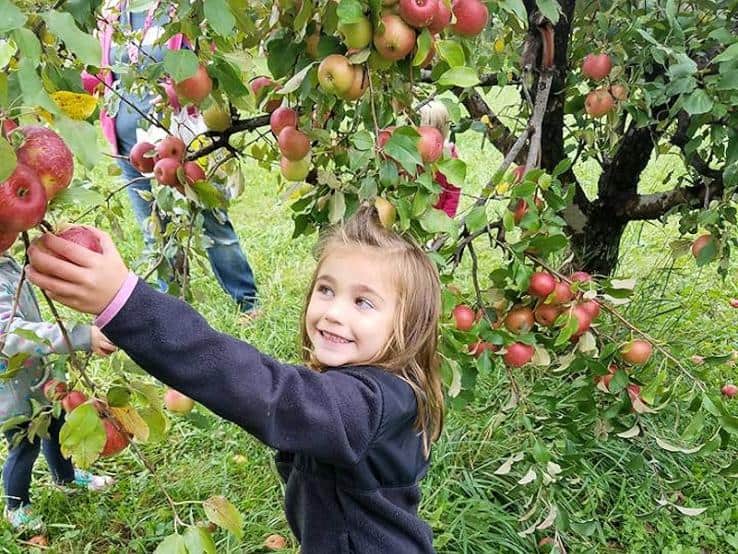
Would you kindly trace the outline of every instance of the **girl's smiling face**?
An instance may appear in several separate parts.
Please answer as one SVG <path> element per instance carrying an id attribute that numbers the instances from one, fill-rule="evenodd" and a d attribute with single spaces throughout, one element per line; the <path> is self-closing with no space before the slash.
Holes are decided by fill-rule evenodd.
<path id="1" fill-rule="evenodd" d="M 392 334 L 398 302 L 398 296 L 387 254 L 373 248 L 361 248 L 339 247 L 325 257 L 319 270 L 306 312 L 305 328 L 312 345 L 315 358 L 324 366 L 335 367 L 347 365 L 359 365 L 371 362 L 386 346 Z"/>

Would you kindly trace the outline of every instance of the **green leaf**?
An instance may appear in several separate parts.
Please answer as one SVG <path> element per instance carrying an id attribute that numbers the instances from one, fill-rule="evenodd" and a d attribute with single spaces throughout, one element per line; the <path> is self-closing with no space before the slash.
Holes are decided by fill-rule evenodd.
<path id="1" fill-rule="evenodd" d="M 461 187 L 465 182 L 467 167 L 466 163 L 459 159 L 447 159 L 438 163 L 438 168 L 441 172 L 451 184 Z"/>
<path id="2" fill-rule="evenodd" d="M 345 197 L 342 191 L 335 191 L 329 201 L 329 221 L 334 224 L 339 222 L 344 216 L 346 209 Z"/>
<path id="3" fill-rule="evenodd" d="M 213 62 L 208 68 L 208 72 L 212 77 L 216 79 L 221 90 L 225 92 L 231 100 L 249 96 L 249 90 L 242 81 L 240 73 L 232 64 L 222 57 L 217 56 L 213 58 Z"/>
<path id="4" fill-rule="evenodd" d="M 730 46 L 720 54 L 715 57 L 712 61 L 712 63 L 731 62 L 735 61 L 738 57 L 738 41 Z"/>
<path id="5" fill-rule="evenodd" d="M 423 29 L 417 40 L 416 52 L 412 62 L 412 66 L 419 66 L 424 62 L 429 52 L 432 45 L 432 38 L 429 31 L 427 29 Z"/>
<path id="6" fill-rule="evenodd" d="M 458 86 L 464 88 L 471 87 L 479 83 L 479 78 L 476 69 L 464 66 L 462 67 L 453 67 L 442 74 L 438 80 L 438 84 L 444 86 Z"/>
<path id="7" fill-rule="evenodd" d="M 229 37 L 233 30 L 236 22 L 229 5 L 225 0 L 208 0 L 203 3 L 204 14 L 211 27 L 215 32 L 224 37 Z"/>
<path id="8" fill-rule="evenodd" d="M 57 105 L 49 96 L 44 88 L 43 84 L 32 62 L 28 59 L 23 57 L 20 62 L 17 74 L 20 87 L 23 94 L 24 104 L 41 107 L 53 114 L 58 114 L 60 111 Z"/>
<path id="9" fill-rule="evenodd" d="M 188 185 L 195 193 L 198 200 L 207 208 L 224 208 L 227 204 L 226 199 L 221 190 L 217 188 L 214 184 L 206 180 L 202 180 L 194 183 L 192 185 Z"/>
<path id="10" fill-rule="evenodd" d="M 167 424 L 167 420 L 163 413 L 159 410 L 154 408 L 143 408 L 138 411 L 141 417 L 147 425 L 149 430 L 148 443 L 153 443 L 162 441 L 166 436 Z"/>
<path id="11" fill-rule="evenodd" d="M 193 76 L 198 71 L 199 61 L 195 53 L 187 49 L 175 50 L 167 50 L 164 59 L 164 67 L 167 72 L 175 82 L 179 82 Z"/>
<path id="12" fill-rule="evenodd" d="M 92 168 L 99 163 L 101 155 L 99 147 L 97 143 L 97 131 L 93 125 L 83 120 L 74 120 L 65 116 L 59 116 L 56 121 L 56 125 L 61 135 L 67 144 L 79 160 L 88 168 Z"/>
<path id="13" fill-rule="evenodd" d="M 101 63 L 102 54 L 101 47 L 98 39 L 80 30 L 71 14 L 65 12 L 51 11 L 46 13 L 42 16 L 46 23 L 50 32 L 52 33 L 65 43 L 67 51 L 74 54 L 83 64 L 88 65 L 97 66 Z"/>
<path id="14" fill-rule="evenodd" d="M 405 170 L 412 175 L 416 173 L 418 165 L 422 165 L 422 160 L 417 148 L 417 137 L 414 138 L 400 133 L 396 131 L 391 137 L 385 145 L 383 149 L 386 154 L 400 163 Z"/>
<path id="15" fill-rule="evenodd" d="M 704 266 L 714 260 L 718 252 L 718 246 L 717 241 L 712 237 L 699 252 L 695 259 L 698 267 Z"/>
<path id="16" fill-rule="evenodd" d="M 419 220 L 420 225 L 426 232 L 434 234 L 439 233 L 453 233 L 456 229 L 456 222 L 441 210 L 435 209 L 428 209 Z"/>
<path id="17" fill-rule="evenodd" d="M 483 205 L 481 206 L 475 206 L 467 215 L 465 219 L 467 228 L 472 233 L 483 228 L 487 223 L 486 207 Z"/>
<path id="18" fill-rule="evenodd" d="M 189 526 L 185 531 L 183 536 L 187 549 L 188 554 L 216 554 L 216 546 L 209 532 L 201 527 L 197 526 Z"/>
<path id="19" fill-rule="evenodd" d="M 127 387 L 117 386 L 112 386 L 108 391 L 106 397 L 108 404 L 112 407 L 122 407 L 128 405 L 131 396 L 130 391 Z"/>
<path id="20" fill-rule="evenodd" d="M 37 66 L 40 60 L 42 50 L 41 45 L 37 37 L 30 29 L 25 28 L 21 28 L 13 31 L 13 37 L 17 45 L 19 51 L 33 63 L 34 67 Z"/>
<path id="21" fill-rule="evenodd" d="M 0 0 L 0 13 L 2 16 L 0 19 L 0 34 L 3 34 L 23 26 L 26 21 L 26 16 L 21 11 L 21 10 L 8 0 Z"/>
<path id="22" fill-rule="evenodd" d="M 537 4 L 541 14 L 551 21 L 554 25 L 558 22 L 560 13 L 561 13 L 561 8 L 557 0 L 537 0 Z"/>
<path id="23" fill-rule="evenodd" d="M 362 4 L 357 0 L 341 0 L 337 8 L 337 13 L 340 24 L 347 24 L 354 23 L 360 20 L 364 17 L 364 12 Z"/>
<path id="24" fill-rule="evenodd" d="M 157 547 L 153 554 L 188 554 L 187 546 L 183 537 L 177 533 L 167 536 Z"/>
<path id="25" fill-rule="evenodd" d="M 4 137 L 0 137 L 0 182 L 5 181 L 15 170 L 17 162 L 15 151 L 9 143 Z"/>
<path id="26" fill-rule="evenodd" d="M 358 132 L 351 137 L 351 141 L 357 150 L 364 151 L 372 149 L 374 145 L 374 140 L 372 135 L 366 130 L 363 130 Z"/>
<path id="27" fill-rule="evenodd" d="M 19 50 L 15 42 L 11 40 L 0 39 L 0 69 L 4 69 L 9 63 L 11 59 L 16 53 Z"/>
<path id="28" fill-rule="evenodd" d="M 99 416 L 92 404 L 86 403 L 79 406 L 66 416 L 66 421 L 60 430 L 60 440 L 62 453 L 66 457 L 70 457 L 75 465 L 84 468 L 89 467 L 98 457 L 103 448 L 106 441 L 106 434 Z"/>
<path id="29" fill-rule="evenodd" d="M 291 93 L 297 90 L 300 86 L 304 80 L 307 74 L 312 68 L 315 62 L 309 64 L 287 81 L 277 93 L 285 95 Z"/>
<path id="30" fill-rule="evenodd" d="M 714 103 L 704 89 L 697 89 L 691 93 L 683 104 L 685 111 L 691 115 L 701 114 L 706 113 L 712 110 Z"/>
<path id="31" fill-rule="evenodd" d="M 527 11 L 523 2 L 523 0 L 500 0 L 498 3 L 499 6 L 506 11 L 515 15 L 519 19 L 524 22 L 527 22 L 528 17 L 527 15 Z"/>
<path id="32" fill-rule="evenodd" d="M 203 505 L 206 515 L 210 521 L 230 532 L 240 540 L 243 536 L 243 520 L 242 516 L 234 506 L 223 496 L 215 496 L 206 500 Z"/>

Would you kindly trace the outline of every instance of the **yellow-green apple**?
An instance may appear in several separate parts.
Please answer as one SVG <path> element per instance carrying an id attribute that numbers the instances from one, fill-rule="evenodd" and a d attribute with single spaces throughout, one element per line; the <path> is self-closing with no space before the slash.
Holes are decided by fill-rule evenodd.
<path id="1" fill-rule="evenodd" d="M 229 110 L 225 107 L 224 107 L 219 104 L 215 103 L 203 111 L 203 119 L 205 124 L 210 131 L 223 132 L 231 126 L 231 116 Z"/>
<path id="2" fill-rule="evenodd" d="M 405 22 L 414 27 L 419 28 L 426 27 L 432 23 L 437 12 L 438 8 L 438 0 L 399 0 L 399 14 Z"/>
<path id="3" fill-rule="evenodd" d="M 446 0 L 437 0 L 437 8 L 432 21 L 428 26 L 429 32 L 433 35 L 440 33 L 451 21 L 451 11 L 446 2 Z"/>
<path id="4" fill-rule="evenodd" d="M 439 159 L 443 153 L 444 140 L 443 136 L 439 130 L 432 126 L 421 126 L 417 129 L 420 136 L 418 143 L 418 150 L 424 163 L 432 163 Z"/>
<path id="5" fill-rule="evenodd" d="M 488 17 L 488 9 L 486 5 L 478 0 L 454 0 L 452 4 L 453 13 L 456 18 L 456 22 L 452 25 L 452 29 L 456 34 L 467 37 L 475 36 L 482 32 L 487 23 Z"/>
<path id="6" fill-rule="evenodd" d="M 353 68 L 354 75 L 353 76 L 352 84 L 348 91 L 341 96 L 344 100 L 355 101 L 361 97 L 367 89 L 369 84 L 367 72 L 362 65 L 354 65 Z"/>
<path id="7" fill-rule="evenodd" d="M 633 365 L 641 365 L 646 363 L 651 357 L 653 348 L 650 342 L 640 339 L 636 339 L 627 343 L 622 347 L 620 352 L 623 360 Z"/>
<path id="8" fill-rule="evenodd" d="M 174 187 L 180 186 L 177 173 L 178 170 L 181 166 L 181 162 L 175 158 L 168 157 L 158 160 L 154 167 L 154 175 L 158 182 L 163 185 Z"/>
<path id="9" fill-rule="evenodd" d="M 16 152 L 17 160 L 32 169 L 37 175 L 46 190 L 46 196 L 49 201 L 55 197 L 60 191 L 68 187 L 73 176 L 74 167 L 72 153 L 58 134 L 51 130 L 40 126 L 27 126 L 18 128 L 13 133 L 21 133 L 24 137 L 23 143 Z"/>
<path id="10" fill-rule="evenodd" d="M 338 31 L 343 36 L 343 40 L 348 48 L 359 49 L 363 49 L 371 43 L 372 39 L 372 26 L 370 20 L 365 15 L 360 18 L 350 23 L 338 25 Z"/>
<path id="11" fill-rule="evenodd" d="M 108 417 L 103 417 L 102 421 L 106 435 L 106 441 L 100 455 L 102 457 L 109 457 L 118 454 L 127 447 L 129 443 L 129 439 L 126 433 Z"/>
<path id="12" fill-rule="evenodd" d="M 282 129 L 278 136 L 278 144 L 280 151 L 284 157 L 291 161 L 297 161 L 305 157 L 308 153 L 310 149 L 310 140 L 306 135 L 291 125 Z"/>
<path id="13" fill-rule="evenodd" d="M 6 181 L 0 184 L 0 229 L 4 232 L 22 232 L 32 228 L 42 221 L 46 212 L 47 204 L 47 197 L 45 189 L 36 173 L 24 163 L 18 162 L 14 171 Z"/>
<path id="14" fill-rule="evenodd" d="M 129 157 L 131 165 L 141 173 L 152 173 L 155 162 L 154 156 L 155 152 L 155 145 L 149 142 L 144 141 L 134 145 L 130 152 Z"/>
<path id="15" fill-rule="evenodd" d="M 396 218 L 396 210 L 393 204 L 383 197 L 377 197 L 375 200 L 374 206 L 377 212 L 381 224 L 386 228 L 391 228 Z"/>
<path id="16" fill-rule="evenodd" d="M 604 53 L 602 54 L 588 54 L 584 59 L 582 65 L 582 71 L 585 76 L 597 81 L 599 81 L 605 78 L 609 75 L 612 68 L 612 62 L 610 56 Z"/>
<path id="17" fill-rule="evenodd" d="M 514 333 L 526 332 L 532 329 L 535 320 L 533 311 L 530 308 L 522 306 L 514 306 L 505 318 L 504 323 L 508 330 Z"/>
<path id="18" fill-rule="evenodd" d="M 516 342 L 506 346 L 506 351 L 503 357 L 504 362 L 507 366 L 517 368 L 522 367 L 532 360 L 535 350 L 533 346 L 522 343 Z"/>
<path id="19" fill-rule="evenodd" d="M 381 19 L 382 24 L 379 30 L 375 30 L 373 41 L 377 52 L 385 59 L 394 61 L 402 59 L 410 53 L 415 46 L 416 38 L 416 34 L 413 28 L 408 25 L 400 16 L 392 14 L 384 14 Z"/>
<path id="20" fill-rule="evenodd" d="M 179 97 L 186 99 L 195 104 L 198 104 L 208 97 L 212 90 L 213 84 L 205 66 L 200 64 L 195 74 L 187 79 L 175 83 L 174 88 Z"/>
<path id="21" fill-rule="evenodd" d="M 308 154 L 305 158 L 296 161 L 292 161 L 284 157 L 281 158 L 280 165 L 281 172 L 284 178 L 290 181 L 303 181 L 307 176 L 310 170 L 311 162 L 311 156 Z"/>
<path id="22" fill-rule="evenodd" d="M 593 117 L 602 117 L 611 111 L 615 104 L 612 96 L 608 90 L 604 88 L 602 88 L 589 92 L 585 100 L 585 109 L 587 113 Z"/>
<path id="23" fill-rule="evenodd" d="M 164 395 L 164 404 L 168 410 L 174 413 L 182 415 L 189 413 L 193 409 L 195 402 L 190 398 L 176 390 L 168 387 Z"/>
<path id="24" fill-rule="evenodd" d="M 349 60 L 345 56 L 338 54 L 331 54 L 322 60 L 318 69 L 318 80 L 321 87 L 325 92 L 338 96 L 342 96 L 349 91 L 352 85 L 354 77 L 353 67 Z"/>
<path id="25" fill-rule="evenodd" d="M 157 143 L 155 149 L 156 153 L 154 162 L 167 158 L 171 158 L 181 162 L 183 160 L 186 149 L 185 143 L 179 137 L 171 136 L 172 135 L 166 137 Z"/>
<path id="26" fill-rule="evenodd" d="M 280 133 L 284 128 L 289 126 L 293 127 L 297 127 L 298 121 L 298 115 L 295 110 L 282 106 L 273 111 L 270 117 L 270 126 L 274 135 L 278 137 Z"/>

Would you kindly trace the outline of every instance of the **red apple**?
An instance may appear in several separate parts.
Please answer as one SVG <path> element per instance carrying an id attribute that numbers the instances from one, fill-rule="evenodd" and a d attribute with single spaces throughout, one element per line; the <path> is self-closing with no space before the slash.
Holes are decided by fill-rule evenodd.
<path id="1" fill-rule="evenodd" d="M 610 92 L 613 97 L 618 101 L 625 101 L 628 97 L 628 93 L 627 88 L 623 85 L 619 84 L 615 84 L 610 86 Z"/>
<path id="2" fill-rule="evenodd" d="M 65 412 L 70 413 L 77 407 L 82 404 L 86 402 L 88 399 L 86 395 L 80 391 L 72 390 L 62 399 L 62 406 Z"/>
<path id="3" fill-rule="evenodd" d="M 172 412 L 180 415 L 184 415 L 188 413 L 194 408 L 195 401 L 176 390 L 168 387 L 164 395 L 164 403 L 167 409 Z"/>
<path id="4" fill-rule="evenodd" d="M 350 61 L 345 56 L 338 54 L 331 54 L 322 60 L 318 68 L 318 81 L 322 89 L 326 92 L 340 97 L 349 92 L 352 86 L 355 76 L 353 67 Z"/>
<path id="5" fill-rule="evenodd" d="M 98 89 L 104 87 L 101 80 L 95 75 L 91 74 L 84 69 L 80 74 L 80 78 L 83 89 L 90 95 L 94 94 Z"/>
<path id="6" fill-rule="evenodd" d="M 280 165 L 281 172 L 284 178 L 290 181 L 302 181 L 309 175 L 311 164 L 311 157 L 309 154 L 301 159 L 296 161 L 292 161 L 284 157 L 281 158 Z"/>
<path id="7" fill-rule="evenodd" d="M 735 397 L 738 392 L 738 386 L 737 386 L 733 384 L 725 384 L 721 389 L 722 394 L 730 398 Z"/>
<path id="8" fill-rule="evenodd" d="M 347 92 L 342 95 L 342 98 L 349 101 L 354 101 L 359 99 L 365 92 L 369 85 L 368 75 L 364 67 L 360 65 L 354 65 L 353 70 L 354 74 L 351 86 Z"/>
<path id="9" fill-rule="evenodd" d="M 418 150 L 424 163 L 432 163 L 439 159 L 443 153 L 444 140 L 442 134 L 437 128 L 430 126 L 421 126 L 417 129 L 420 136 L 418 143 Z"/>
<path id="10" fill-rule="evenodd" d="M 633 403 L 640 400 L 642 402 L 640 395 L 641 389 L 639 385 L 635 384 L 629 384 L 627 387 L 627 391 L 631 401 Z"/>
<path id="11" fill-rule="evenodd" d="M 272 551 L 285 549 L 287 545 L 287 540 L 283 536 L 276 534 L 272 534 L 267 537 L 264 543 L 264 548 Z"/>
<path id="12" fill-rule="evenodd" d="M 395 126 L 390 126 L 379 131 L 377 139 L 377 144 L 380 149 L 384 147 L 384 146 L 390 138 L 395 129 Z"/>
<path id="13" fill-rule="evenodd" d="M 535 351 L 534 347 L 523 343 L 516 342 L 511 344 L 506 347 L 506 351 L 503 357 L 504 362 L 507 366 L 516 368 L 521 367 L 531 361 L 534 355 Z"/>
<path id="14" fill-rule="evenodd" d="M 513 210 L 513 219 L 515 224 L 519 224 L 527 213 L 528 211 L 528 205 L 526 201 L 522 198 L 517 201 Z"/>
<path id="15" fill-rule="evenodd" d="M 554 299 L 556 303 L 560 304 L 564 304 L 571 301 L 575 297 L 568 283 L 563 281 L 559 281 L 556 285 L 554 292 Z"/>
<path id="16" fill-rule="evenodd" d="M 594 279 L 589 273 L 582 271 L 578 271 L 570 274 L 570 280 L 573 282 L 590 282 Z"/>
<path id="17" fill-rule="evenodd" d="M 640 339 L 636 339 L 627 343 L 622 347 L 620 352 L 623 360 L 633 365 L 641 365 L 647 363 L 651 356 L 653 348 L 650 342 Z"/>
<path id="18" fill-rule="evenodd" d="M 127 447 L 129 443 L 129 439 L 124 430 L 118 428 L 110 418 L 104 417 L 102 420 L 106 435 L 106 441 L 100 455 L 102 457 L 109 457 L 118 454 Z"/>
<path id="19" fill-rule="evenodd" d="M 605 78 L 609 75 L 612 68 L 612 62 L 608 54 L 588 54 L 584 59 L 582 66 L 582 71 L 584 75 L 596 81 L 599 81 Z"/>
<path id="20" fill-rule="evenodd" d="M 180 98 L 184 98 L 195 104 L 198 104 L 208 97 L 212 90 L 213 84 L 205 66 L 200 63 L 196 73 L 192 76 L 179 82 L 175 82 L 174 89 Z"/>
<path id="21" fill-rule="evenodd" d="M 14 244 L 20 234 L 16 232 L 4 232 L 0 231 L 0 254 L 11 248 L 10 247 Z"/>
<path id="22" fill-rule="evenodd" d="M 593 300 L 589 300 L 578 305 L 589 315 L 592 320 L 595 320 L 599 315 L 601 310 L 601 306 L 598 301 Z"/>
<path id="23" fill-rule="evenodd" d="M 469 331 L 475 323 L 476 317 L 474 310 L 468 306 L 462 304 L 455 307 L 452 312 L 452 315 L 455 321 L 455 325 L 458 330 L 465 331 Z"/>
<path id="24" fill-rule="evenodd" d="M 163 85 L 167 99 L 168 104 L 175 112 L 179 112 L 182 108 L 179 98 L 176 92 L 173 84 L 171 79 L 166 79 Z"/>
<path id="25" fill-rule="evenodd" d="M 453 0 L 452 7 L 453 13 L 456 18 L 456 22 L 452 26 L 452 30 L 457 34 L 467 37 L 472 37 L 481 33 L 486 26 L 488 18 L 488 9 L 486 5 L 478 0 Z"/>
<path id="26" fill-rule="evenodd" d="M 136 144 L 131 150 L 129 156 L 131 165 L 141 173 L 152 173 L 155 162 L 154 157 L 151 153 L 155 150 L 155 146 L 152 143 L 144 141 Z"/>
<path id="27" fill-rule="evenodd" d="M 438 0 L 399 0 L 399 14 L 405 22 L 414 27 L 419 28 L 426 27 L 432 23 L 436 15 L 438 8 Z"/>
<path id="28" fill-rule="evenodd" d="M 488 350 L 492 352 L 499 350 L 499 346 L 495 345 L 492 343 L 484 341 L 478 341 L 468 345 L 469 353 L 477 358 L 481 357 L 484 352 Z"/>
<path id="29" fill-rule="evenodd" d="M 533 327 L 535 320 L 533 311 L 530 308 L 522 306 L 514 306 L 505 318 L 504 323 L 507 329 L 514 333 L 528 332 Z"/>
<path id="30" fill-rule="evenodd" d="M 614 100 L 610 93 L 607 89 L 602 88 L 589 92 L 585 100 L 585 109 L 588 114 L 594 117 L 602 117 L 611 111 L 615 105 Z"/>
<path id="31" fill-rule="evenodd" d="M 445 0 L 437 0 L 437 9 L 432 21 L 428 26 L 429 32 L 433 35 L 440 33 L 451 21 L 451 11 L 447 5 Z"/>
<path id="32" fill-rule="evenodd" d="M 738 308 L 738 298 L 731 298 L 729 302 L 729 305 L 734 308 Z"/>
<path id="33" fill-rule="evenodd" d="M 91 231 L 88 228 L 80 226 L 72 226 L 57 234 L 58 237 L 84 247 L 99 254 L 103 253 L 101 244 L 97 236 Z"/>
<path id="34" fill-rule="evenodd" d="M 308 153 L 310 149 L 310 140 L 306 135 L 291 125 L 282 129 L 278 136 L 278 144 L 280 151 L 284 157 L 291 161 L 297 161 L 305 157 Z"/>
<path id="35" fill-rule="evenodd" d="M 592 322 L 592 319 L 588 311 L 580 305 L 576 305 L 570 308 L 569 317 L 575 318 L 578 324 L 577 329 L 571 336 L 578 337 L 588 330 Z"/>
<path id="36" fill-rule="evenodd" d="M 266 97 L 270 89 L 275 88 L 276 91 L 281 87 L 275 85 L 274 81 L 270 78 L 265 76 L 258 76 L 250 81 L 250 86 L 258 104 L 260 104 L 264 97 Z M 277 109 L 281 104 L 281 99 L 275 98 L 267 102 L 264 109 L 267 113 L 271 113 Z"/>
<path id="37" fill-rule="evenodd" d="M 711 234 L 706 234 L 699 237 L 692 243 L 691 250 L 694 258 L 697 258 L 702 249 L 706 246 L 712 242 L 713 238 Z"/>
<path id="38" fill-rule="evenodd" d="M 546 271 L 537 271 L 531 277 L 528 289 L 529 294 L 541 298 L 545 298 L 551 294 L 556 289 L 556 280 L 551 274 Z"/>
<path id="39" fill-rule="evenodd" d="M 177 171 L 181 167 L 181 163 L 178 159 L 172 158 L 163 158 L 156 162 L 154 169 L 154 175 L 158 182 L 163 185 L 174 187 L 180 186 Z"/>
<path id="40" fill-rule="evenodd" d="M 19 127 L 16 119 L 7 118 L 1 120 L 0 133 L 3 136 L 8 137 L 12 131 Z"/>
<path id="41" fill-rule="evenodd" d="M 382 57 L 388 60 L 394 61 L 399 60 L 407 56 L 415 47 L 416 35 L 412 27 L 408 26 L 402 18 L 397 15 L 389 13 L 382 16 L 380 30 L 376 28 L 373 40 L 375 48 Z"/>
<path id="42" fill-rule="evenodd" d="M 561 308 L 559 306 L 552 304 L 540 304 L 534 311 L 534 315 L 535 321 L 544 326 L 549 327 L 553 325 L 561 312 Z"/>
<path id="43" fill-rule="evenodd" d="M 197 163 L 193 161 L 188 161 L 183 165 L 183 169 L 186 181 L 189 185 L 193 185 L 195 182 L 206 180 L 206 174 L 203 168 Z"/>
<path id="44" fill-rule="evenodd" d="M 47 204 L 47 195 L 45 189 L 36 173 L 24 163 L 18 162 L 14 171 L 6 181 L 0 184 L 0 229 L 5 233 L 16 233 L 27 231 L 41 222 L 46 212 Z"/>
<path id="45" fill-rule="evenodd" d="M 156 155 L 154 161 L 156 162 L 165 158 L 172 158 L 179 162 L 183 160 L 186 149 L 186 145 L 181 138 L 173 136 L 167 136 L 155 145 Z"/>
<path id="46" fill-rule="evenodd" d="M 270 116 L 270 126 L 274 135 L 278 137 L 281 131 L 286 127 L 297 127 L 298 121 L 298 115 L 296 111 L 292 109 L 283 106 L 276 109 Z"/>
<path id="47" fill-rule="evenodd" d="M 43 392 L 45 397 L 50 401 L 62 400 L 68 394 L 68 388 L 66 383 L 55 379 L 50 379 L 43 386 Z"/>
<path id="48" fill-rule="evenodd" d="M 73 177 L 74 166 L 72 153 L 58 134 L 51 130 L 40 126 L 29 126 L 16 129 L 14 133 L 21 133 L 25 138 L 22 145 L 16 152 L 18 162 L 24 164 L 34 171 L 45 188 L 48 201 L 52 200 L 60 191 L 68 187 Z"/>

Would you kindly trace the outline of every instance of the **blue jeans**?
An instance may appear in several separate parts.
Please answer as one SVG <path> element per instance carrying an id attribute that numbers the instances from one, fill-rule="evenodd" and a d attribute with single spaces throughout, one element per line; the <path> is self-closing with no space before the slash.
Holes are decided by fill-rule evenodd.
<path id="1" fill-rule="evenodd" d="M 58 419 L 51 419 L 48 431 L 50 435 L 48 439 L 41 439 L 37 436 L 32 444 L 24 437 L 17 446 L 12 446 L 13 439 L 18 432 L 24 431 L 28 428 L 28 424 L 21 428 L 5 432 L 5 436 L 9 443 L 8 455 L 3 468 L 3 483 L 7 506 L 11 510 L 30 503 L 30 488 L 33 466 L 41 448 L 42 449 L 54 481 L 59 484 L 70 482 L 74 480 L 74 468 L 72 462 L 63 456 L 60 449 L 59 436 L 60 429 L 64 422 L 64 414 Z"/>
<path id="2" fill-rule="evenodd" d="M 226 212 L 221 212 L 220 221 L 215 212 L 206 209 L 203 213 L 204 221 L 203 228 L 204 234 L 212 240 L 213 244 L 207 248 L 207 254 L 214 273 L 220 285 L 238 304 L 241 310 L 245 312 L 254 308 L 257 300 L 257 292 L 253 272 L 242 249 L 235 231 Z M 140 114 L 121 101 L 116 120 L 116 131 L 119 155 L 127 156 L 136 142 L 136 130 L 139 126 Z M 152 214 L 152 202 L 143 199 L 137 191 L 151 191 L 151 180 L 142 180 L 128 186 L 127 190 L 134 214 L 143 232 L 147 246 L 153 246 L 154 240 L 146 227 L 146 221 Z M 127 160 L 118 159 L 118 164 L 121 169 L 126 182 L 143 177 Z M 126 98 L 146 113 L 148 109 L 150 98 L 133 96 L 124 93 Z"/>

